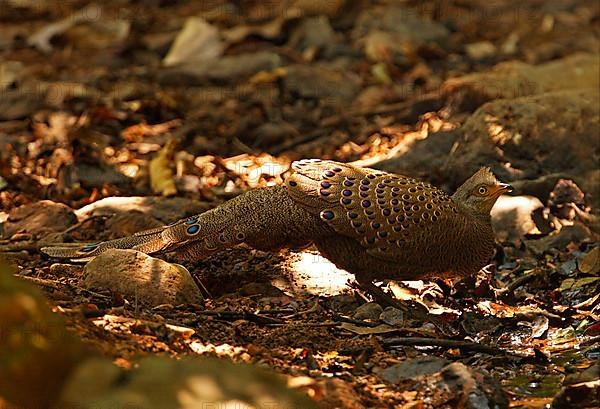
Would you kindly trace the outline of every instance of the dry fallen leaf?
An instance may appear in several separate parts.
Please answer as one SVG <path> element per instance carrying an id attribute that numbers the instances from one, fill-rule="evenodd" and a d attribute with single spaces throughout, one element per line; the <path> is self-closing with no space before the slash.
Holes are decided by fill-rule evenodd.
<path id="1" fill-rule="evenodd" d="M 600 247 L 596 247 L 587 253 L 579 263 L 579 270 L 583 273 L 594 275 L 597 275 L 600 270 Z"/>
<path id="2" fill-rule="evenodd" d="M 175 141 L 171 140 L 164 146 L 150 162 L 149 166 L 150 182 L 153 192 L 162 194 L 164 196 L 170 196 L 177 193 L 177 189 L 174 180 L 174 172 L 171 166 L 175 145 Z"/>

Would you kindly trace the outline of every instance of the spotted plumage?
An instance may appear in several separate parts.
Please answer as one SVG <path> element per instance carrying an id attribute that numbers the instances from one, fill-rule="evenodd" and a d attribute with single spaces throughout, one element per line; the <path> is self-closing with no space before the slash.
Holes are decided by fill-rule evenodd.
<path id="1" fill-rule="evenodd" d="M 212 210 L 161 228 L 138 233 L 130 237 L 77 248 L 46 248 L 41 250 L 52 256 L 75 259 L 90 259 L 109 248 L 132 248 L 148 253 L 179 252 L 191 258 L 204 257 L 217 251 L 242 243 L 258 249 L 275 249 L 287 246 L 301 246 L 314 243 L 323 254 L 339 266 L 356 274 L 358 279 L 389 278 L 403 279 L 423 277 L 434 274 L 470 274 L 485 265 L 492 253 L 494 240 L 489 213 L 498 196 L 510 188 L 498 182 L 489 169 L 483 168 L 463 184 L 452 197 L 428 183 L 400 175 L 324 160 L 304 160 L 292 163 L 292 172 L 283 186 L 252 190 Z"/>

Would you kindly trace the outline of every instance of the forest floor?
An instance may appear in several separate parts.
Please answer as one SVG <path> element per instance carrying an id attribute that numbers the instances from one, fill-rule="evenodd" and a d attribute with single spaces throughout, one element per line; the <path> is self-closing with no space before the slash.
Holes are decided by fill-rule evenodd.
<path id="1" fill-rule="evenodd" d="M 598 63 L 600 7 L 591 1 L 467 1 L 191 2 L 125 1 L 3 2 L 0 11 L 0 251 L 17 269 L 16 276 L 41 288 L 53 308 L 84 343 L 124 368 L 132 368 L 141 355 L 177 357 L 207 355 L 264 365 L 293 380 L 322 407 L 485 407 L 461 399 L 476 389 L 499 407 L 534 408 L 598 404 L 600 339 L 600 248 L 598 244 Z M 499 245 L 491 265 L 477 275 L 457 283 L 446 280 L 382 283 L 386 292 L 434 315 L 444 326 L 405 316 L 352 284 L 353 276 L 337 269 L 313 248 L 269 253 L 241 247 L 190 263 L 168 254 L 164 259 L 185 265 L 203 294 L 197 303 L 146 305 L 141 292 L 135 299 L 107 288 L 90 290 L 82 285 L 84 266 L 47 259 L 38 249 L 54 242 L 96 242 L 119 237 L 205 211 L 246 190 L 280 183 L 292 161 L 301 158 L 324 158 L 382 168 L 425 178 L 451 191 L 477 166 L 489 163 L 500 178 L 516 185 L 515 202 L 506 197 L 494 215 Z M 459 383 L 443 378 L 439 371 L 451 362 L 464 364 Z M 509 61 L 509 70 L 492 68 Z"/>

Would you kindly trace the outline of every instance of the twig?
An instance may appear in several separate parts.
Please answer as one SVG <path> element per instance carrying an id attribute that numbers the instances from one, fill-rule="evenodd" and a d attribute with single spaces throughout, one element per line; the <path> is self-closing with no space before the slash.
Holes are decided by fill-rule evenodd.
<path id="1" fill-rule="evenodd" d="M 303 311 L 296 312 L 292 314 L 282 317 L 285 319 L 289 319 L 308 314 L 318 311 L 319 307 L 319 305 L 318 301 L 315 301 L 313 305 L 308 309 Z"/>
<path id="2" fill-rule="evenodd" d="M 260 324 L 283 324 L 283 321 L 273 318 L 259 315 L 252 313 L 247 312 L 225 311 L 221 311 L 208 310 L 204 311 L 199 311 L 195 313 L 201 315 L 206 315 L 215 317 L 217 319 L 226 320 L 226 321 L 242 319 Z"/>
<path id="3" fill-rule="evenodd" d="M 81 221 L 61 232 L 61 234 L 66 234 L 71 232 L 79 228 L 86 223 L 92 220 L 102 218 L 106 218 L 109 216 L 105 215 L 92 215 L 88 217 Z"/>
<path id="4" fill-rule="evenodd" d="M 411 346 L 436 346 L 450 348 L 458 348 L 470 351 L 481 352 L 494 355 L 503 354 L 510 354 L 515 355 L 517 354 L 493 346 L 467 341 L 444 339 L 421 337 L 394 337 L 396 338 L 383 339 L 382 343 L 388 347 L 400 345 Z"/>
<path id="5" fill-rule="evenodd" d="M 534 271 L 528 274 L 519 277 L 509 283 L 506 287 L 496 290 L 497 297 L 507 297 L 513 294 L 516 289 L 532 280 L 544 272 L 540 269 L 535 269 Z"/>

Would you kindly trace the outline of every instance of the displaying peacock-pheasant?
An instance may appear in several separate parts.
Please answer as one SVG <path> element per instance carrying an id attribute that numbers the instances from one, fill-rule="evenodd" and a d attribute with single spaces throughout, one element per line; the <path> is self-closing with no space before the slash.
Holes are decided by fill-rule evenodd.
<path id="1" fill-rule="evenodd" d="M 488 168 L 482 168 L 472 176 L 451 196 L 430 184 L 411 178 L 366 168 L 360 168 L 337 162 L 313 159 L 293 162 L 292 172 L 284 185 L 252 190 L 233 199 L 214 209 L 160 228 L 140 232 L 132 236 L 77 248 L 47 247 L 41 250 L 52 257 L 86 260 L 92 258 L 110 248 L 133 249 L 150 254 L 176 251 L 191 259 L 204 257 L 235 245 L 244 244 L 263 250 L 275 250 L 284 247 L 299 247 L 314 243 L 322 254 L 338 266 L 356 275 L 360 283 L 377 279 L 416 279 L 439 275 L 467 275 L 477 271 L 485 265 L 493 254 L 494 240 L 490 212 L 498 197 L 512 188 L 508 185 L 500 183 Z"/>

